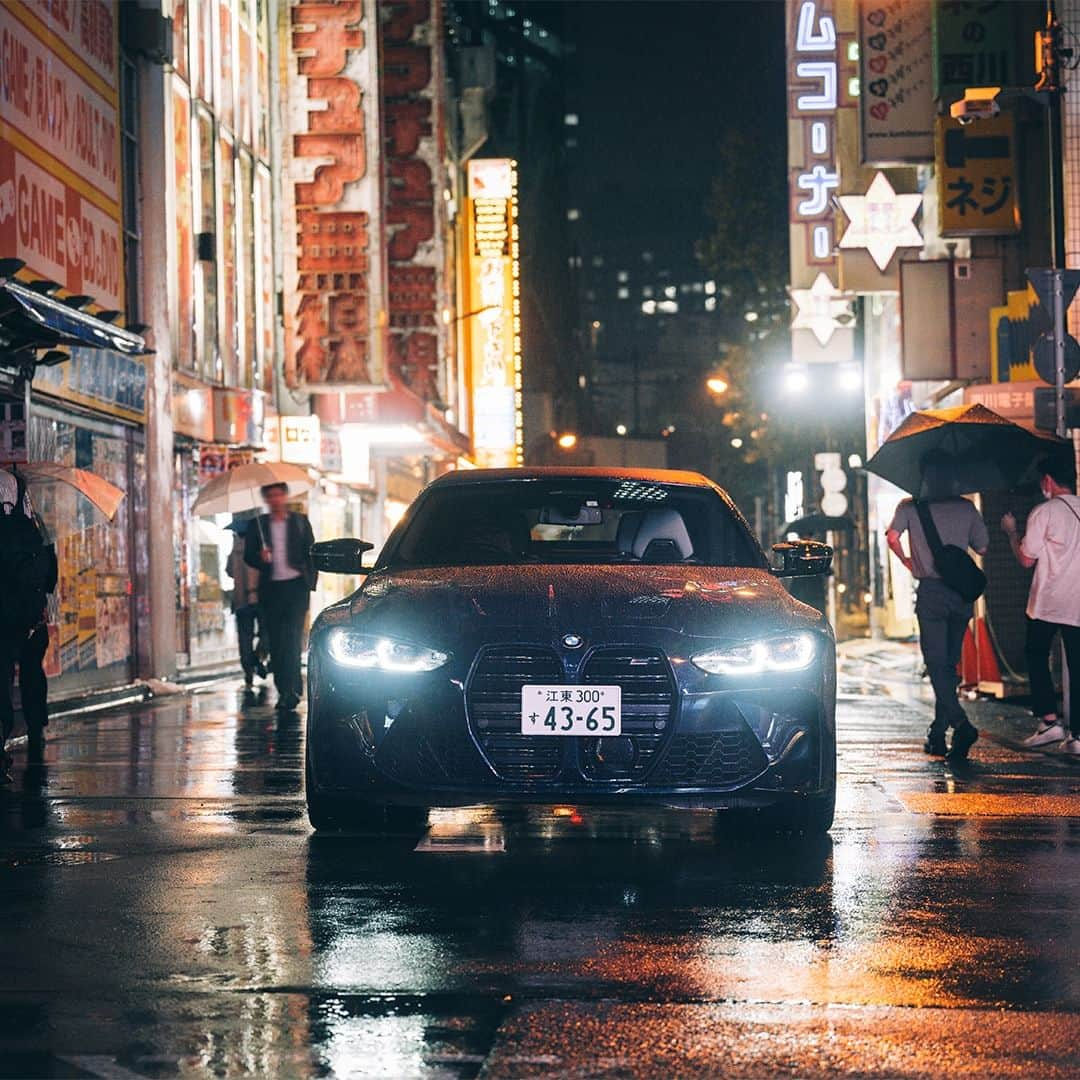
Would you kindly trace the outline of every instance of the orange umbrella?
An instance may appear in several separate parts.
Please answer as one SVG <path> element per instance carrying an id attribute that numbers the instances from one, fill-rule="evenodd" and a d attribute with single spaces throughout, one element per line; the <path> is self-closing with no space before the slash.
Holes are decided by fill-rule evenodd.
<path id="1" fill-rule="evenodd" d="M 32 504 L 39 507 L 46 503 L 52 505 L 55 501 L 44 496 L 44 489 L 59 484 L 70 487 L 98 513 L 110 521 L 114 518 L 125 495 L 122 489 L 97 474 L 83 469 L 51 462 L 33 462 L 14 466 L 11 471 L 22 477 L 26 483 Z M 79 532 L 90 523 L 84 511 L 65 519 L 46 522 L 50 534 L 55 538 Z"/>

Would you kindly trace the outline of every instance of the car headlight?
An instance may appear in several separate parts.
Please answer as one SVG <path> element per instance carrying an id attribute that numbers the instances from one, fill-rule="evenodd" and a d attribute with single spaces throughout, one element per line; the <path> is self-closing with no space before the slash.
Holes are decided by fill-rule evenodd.
<path id="1" fill-rule="evenodd" d="M 734 676 L 759 674 L 770 671 L 777 672 L 791 672 L 807 669 L 815 659 L 816 649 L 814 638 L 809 634 L 796 634 L 741 643 L 714 649 L 696 655 L 691 658 L 693 665 L 710 674 Z"/>
<path id="2" fill-rule="evenodd" d="M 332 658 L 343 666 L 397 673 L 419 673 L 433 671 L 445 664 L 449 658 L 448 654 L 430 648 L 388 638 L 362 634 L 342 628 L 333 628 L 327 636 L 327 651 Z"/>

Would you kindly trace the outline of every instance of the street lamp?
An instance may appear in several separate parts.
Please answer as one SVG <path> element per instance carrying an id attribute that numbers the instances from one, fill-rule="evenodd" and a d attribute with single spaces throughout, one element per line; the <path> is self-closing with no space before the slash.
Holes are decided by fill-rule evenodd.
<path id="1" fill-rule="evenodd" d="M 727 392 L 729 385 L 728 381 L 723 377 L 719 375 L 710 376 L 706 381 L 706 387 L 709 392 L 716 396 L 720 396 Z"/>
<path id="2" fill-rule="evenodd" d="M 804 367 L 797 365 L 790 365 L 785 371 L 783 384 L 786 391 L 795 394 L 801 394 L 809 388 L 809 376 L 807 371 Z"/>
<path id="3" fill-rule="evenodd" d="M 628 432 L 628 427 L 624 424 L 621 423 L 616 426 L 616 434 L 620 436 L 626 436 Z"/>
<path id="4" fill-rule="evenodd" d="M 566 432 L 557 436 L 556 442 L 559 447 L 564 450 L 571 450 L 577 445 L 578 439 L 575 433 Z"/>

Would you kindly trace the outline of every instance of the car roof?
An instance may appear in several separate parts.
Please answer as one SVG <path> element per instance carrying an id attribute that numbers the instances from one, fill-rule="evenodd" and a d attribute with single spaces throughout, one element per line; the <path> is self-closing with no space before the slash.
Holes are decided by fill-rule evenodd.
<path id="1" fill-rule="evenodd" d="M 448 472 L 435 480 L 431 486 L 466 486 L 471 484 L 501 481 L 524 481 L 554 478 L 568 478 L 645 481 L 660 484 L 682 485 L 716 490 L 716 486 L 703 475 L 692 471 L 622 467 L 526 466 L 514 468 L 486 469 L 465 469 Z"/>

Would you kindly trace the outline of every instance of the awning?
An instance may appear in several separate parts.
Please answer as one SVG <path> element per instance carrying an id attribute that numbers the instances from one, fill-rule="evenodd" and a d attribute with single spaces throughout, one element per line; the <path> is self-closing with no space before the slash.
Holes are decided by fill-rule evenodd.
<path id="1" fill-rule="evenodd" d="M 33 367 L 35 351 L 67 347 L 109 349 L 128 356 L 145 354 L 150 351 L 141 336 L 86 313 L 60 300 L 10 279 L 0 280 L 0 365 L 24 369 Z"/>

